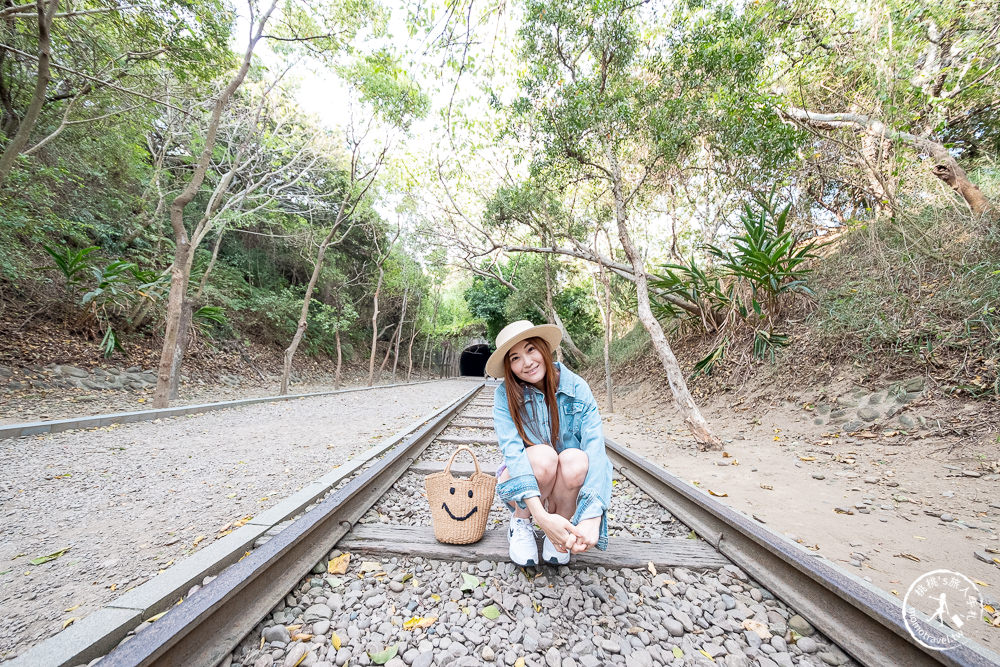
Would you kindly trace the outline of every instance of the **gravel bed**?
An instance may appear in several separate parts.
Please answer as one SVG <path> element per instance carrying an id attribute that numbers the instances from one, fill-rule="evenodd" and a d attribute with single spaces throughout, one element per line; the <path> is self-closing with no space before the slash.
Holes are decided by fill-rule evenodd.
<path id="1" fill-rule="evenodd" d="M 648 540 L 671 537 L 686 537 L 691 529 L 680 522 L 646 493 L 626 479 L 619 476 L 617 470 L 613 475 L 613 483 L 611 506 L 608 512 L 608 530 L 609 538 L 620 536 Z"/>
<path id="2" fill-rule="evenodd" d="M 458 445 L 451 443 L 442 443 L 435 441 L 426 449 L 420 458 L 425 461 L 448 461 Z M 504 461 L 497 445 L 468 445 L 474 452 L 481 466 L 485 464 L 490 464 L 498 466 Z M 456 459 L 456 463 L 472 464 L 471 458 L 466 454 L 460 454 Z"/>
<path id="3" fill-rule="evenodd" d="M 60 631 L 70 618 L 81 618 L 212 541 L 225 525 L 245 516 L 259 514 L 339 464 L 468 391 L 472 384 L 464 379 L 251 406 L 191 416 L 0 441 L 0 591 L 0 660 L 14 657 L 41 640 Z M 35 567 L 26 561 L 65 550 L 64 555 Z"/>
<path id="4" fill-rule="evenodd" d="M 854 663 L 797 615 L 731 565 L 718 571 L 696 572 L 682 568 L 654 575 L 646 570 L 552 567 L 526 573 L 509 563 L 451 563 L 418 558 L 351 559 L 346 575 L 327 575 L 324 560 L 241 643 L 230 657 L 232 664 L 259 667 L 370 665 L 380 652 L 395 649 L 397 654 L 386 663 L 389 667 L 442 665 L 471 666 L 486 664 L 513 665 L 522 657 L 527 667 L 594 667 L 607 664 L 636 666 L 705 664 L 705 654 L 726 667 L 850 665 Z M 403 627 L 412 618 L 427 619 L 428 628 Z"/>

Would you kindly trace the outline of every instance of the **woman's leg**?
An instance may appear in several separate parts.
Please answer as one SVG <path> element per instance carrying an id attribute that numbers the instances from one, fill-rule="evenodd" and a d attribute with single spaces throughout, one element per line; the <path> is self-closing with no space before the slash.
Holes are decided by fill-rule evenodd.
<path id="1" fill-rule="evenodd" d="M 586 478 L 589 467 L 589 461 L 586 453 L 579 449 L 567 449 L 558 454 L 557 458 L 558 464 L 549 499 L 549 510 L 571 520 L 575 512 L 578 495 Z"/>
<path id="2" fill-rule="evenodd" d="M 547 445 L 534 445 L 526 448 L 526 452 L 539 488 L 542 503 L 550 496 L 556 477 L 559 459 L 554 449 Z M 516 507 L 513 516 L 519 518 L 530 518 L 529 510 Z M 502 483 L 510 479 L 509 470 L 504 470 L 498 481 Z"/>

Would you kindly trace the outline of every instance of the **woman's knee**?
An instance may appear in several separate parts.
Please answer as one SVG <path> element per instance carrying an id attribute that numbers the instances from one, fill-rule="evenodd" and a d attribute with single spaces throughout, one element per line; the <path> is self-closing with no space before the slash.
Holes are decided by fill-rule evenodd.
<path id="1" fill-rule="evenodd" d="M 562 451 L 558 456 L 558 475 L 564 482 L 566 486 L 574 488 L 582 487 L 585 480 L 589 467 L 589 460 L 586 453 L 579 449 L 570 449 Z"/>
<path id="2" fill-rule="evenodd" d="M 554 479 L 557 473 L 559 460 L 555 451 L 552 447 L 544 445 L 537 445 L 527 448 L 528 457 L 534 474 L 539 484 L 546 485 Z"/>

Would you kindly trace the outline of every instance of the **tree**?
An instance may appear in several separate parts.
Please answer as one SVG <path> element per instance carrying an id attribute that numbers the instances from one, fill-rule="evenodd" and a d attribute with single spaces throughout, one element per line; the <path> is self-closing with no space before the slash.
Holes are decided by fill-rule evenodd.
<path id="1" fill-rule="evenodd" d="M 73 125 L 93 123 L 106 118 L 133 113 L 151 103 L 162 105 L 170 104 L 141 87 L 158 69 L 180 74 L 191 81 L 208 80 L 208 74 L 232 57 L 225 46 L 232 15 L 214 0 L 185 3 L 174 0 L 152 0 L 138 12 L 127 6 L 88 4 L 81 6 L 67 5 L 62 12 L 59 1 L 38 0 L 34 5 L 7 4 L 0 12 L 2 42 L 0 46 L 0 138 L 9 137 L 0 155 L 0 187 L 7 179 L 19 156 L 34 154 Z M 40 124 L 48 133 L 32 146 L 31 137 Z M 23 95 L 22 87 L 30 84 L 31 95 Z"/>
<path id="2" fill-rule="evenodd" d="M 986 149 L 1000 146 L 1000 134 L 994 121 L 1000 53 L 1000 10 L 995 3 L 969 3 L 959 0 L 929 4 L 912 0 L 891 0 L 878 6 L 865 4 L 847 6 L 822 1 L 761 3 L 748 17 L 769 33 L 770 68 L 775 72 L 775 105 L 781 117 L 831 140 L 825 147 L 855 156 L 868 176 L 871 190 L 881 199 L 875 205 L 891 215 L 896 209 L 895 185 L 902 171 L 896 148 L 929 157 L 930 173 L 960 196 L 975 216 L 996 217 L 996 207 L 970 179 L 958 160 L 972 161 Z M 859 137 L 860 148 L 852 144 L 851 135 Z"/>

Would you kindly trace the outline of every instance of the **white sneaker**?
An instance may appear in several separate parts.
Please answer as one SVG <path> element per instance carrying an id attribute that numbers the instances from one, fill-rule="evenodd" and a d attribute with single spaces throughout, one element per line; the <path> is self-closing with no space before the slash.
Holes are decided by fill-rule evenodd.
<path id="1" fill-rule="evenodd" d="M 542 557 L 543 562 L 555 565 L 565 565 L 569 563 L 571 553 L 567 551 L 563 553 L 556 550 L 556 549 L 546 534 L 543 542 Z"/>
<path id="2" fill-rule="evenodd" d="M 509 554 L 512 561 L 521 566 L 534 566 L 538 564 L 538 550 L 531 519 L 512 517 L 508 533 L 509 543 Z"/>

